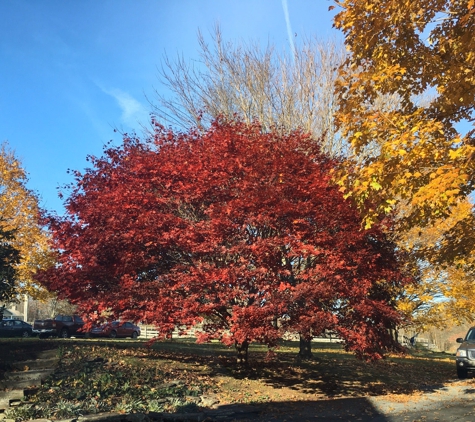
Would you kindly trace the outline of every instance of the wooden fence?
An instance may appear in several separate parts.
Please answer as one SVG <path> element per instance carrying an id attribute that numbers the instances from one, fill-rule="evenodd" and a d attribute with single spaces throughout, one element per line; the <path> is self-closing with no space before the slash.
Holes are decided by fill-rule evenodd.
<path id="1" fill-rule="evenodd" d="M 158 335 L 158 331 L 157 330 L 154 326 L 148 325 L 139 325 L 139 326 L 141 330 L 141 334 L 139 338 L 146 339 L 151 339 L 157 336 Z M 172 339 L 177 338 L 195 338 L 195 329 L 193 328 L 187 331 L 187 333 L 183 335 L 180 335 L 180 331 L 177 329 L 173 331 L 172 335 Z"/>
<path id="2" fill-rule="evenodd" d="M 158 331 L 154 326 L 148 325 L 139 325 L 141 329 L 140 339 L 152 339 L 158 335 Z M 185 338 L 196 338 L 195 332 L 200 330 L 199 326 L 188 330 L 186 334 L 180 335 L 180 331 L 177 329 L 173 331 L 172 335 L 172 339 Z M 315 342 L 322 342 L 337 343 L 341 341 L 338 337 L 333 334 L 329 333 L 324 336 L 314 337 L 312 341 Z M 283 336 L 283 340 L 296 341 L 300 340 L 298 334 L 287 333 Z"/>

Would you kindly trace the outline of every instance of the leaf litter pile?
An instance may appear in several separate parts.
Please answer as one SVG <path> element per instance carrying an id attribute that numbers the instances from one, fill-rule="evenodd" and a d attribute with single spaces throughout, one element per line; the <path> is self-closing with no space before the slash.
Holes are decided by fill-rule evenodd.
<path id="1" fill-rule="evenodd" d="M 159 412 L 194 411 L 199 397 L 214 386 L 213 380 L 200 367 L 196 372 L 179 367 L 174 362 L 160 359 L 159 353 L 146 349 L 124 349 L 109 347 L 91 347 L 74 345 L 62 347 L 60 364 L 54 374 L 45 381 L 36 394 L 32 395 L 25 405 L 10 411 L 8 417 L 18 420 L 25 420 L 33 418 L 54 418 L 58 419 L 102 412 L 115 412 L 122 413 L 154 411 Z"/>
<path id="2" fill-rule="evenodd" d="M 211 348 L 203 354 L 203 344 L 199 353 L 193 353 L 193 344 L 181 349 L 179 344 L 167 345 L 161 342 L 156 344 L 159 350 L 142 347 L 129 348 L 108 346 L 63 343 L 61 347 L 61 361 L 56 371 L 24 405 L 9 411 L 8 417 L 19 421 L 35 418 L 59 419 L 103 412 L 129 413 L 134 412 L 193 412 L 213 404 L 293 402 L 334 398 L 385 395 L 398 395 L 401 401 L 414 399 L 429 389 L 438 389 L 455 378 L 454 359 L 446 355 L 393 356 L 375 363 L 368 363 L 357 360 L 354 356 L 338 348 L 314 350 L 314 359 L 307 361 L 297 361 L 294 347 L 280 347 L 273 360 L 266 359 L 264 347 L 254 346 L 249 367 L 236 367 L 234 355 L 231 350 Z M 205 397 L 212 397 L 215 401 L 205 402 Z"/>

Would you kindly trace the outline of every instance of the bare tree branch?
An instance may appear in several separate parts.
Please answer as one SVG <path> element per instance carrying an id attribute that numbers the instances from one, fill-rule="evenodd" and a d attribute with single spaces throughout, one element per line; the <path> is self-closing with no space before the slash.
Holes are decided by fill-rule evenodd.
<path id="1" fill-rule="evenodd" d="M 159 71 L 160 81 L 173 92 L 172 99 L 156 91 L 157 104 L 152 103 L 153 111 L 158 121 L 184 129 L 194 126 L 205 129 L 218 115 L 233 118 L 237 116 L 247 122 L 258 120 L 265 129 L 278 128 L 286 132 L 299 129 L 311 134 L 316 139 L 322 139 L 322 149 L 331 155 L 346 155 L 348 147 L 337 133 L 334 124 L 333 114 L 335 110 L 334 84 L 338 76 L 338 69 L 344 62 L 346 55 L 343 45 L 333 40 L 324 41 L 314 38 L 304 40 L 302 45 L 297 47 L 293 56 L 285 53 L 277 53 L 273 45 L 269 44 L 263 49 L 256 43 L 243 44 L 224 42 L 220 28 L 215 26 L 211 46 L 207 43 L 202 33 L 197 33 L 200 50 L 200 59 L 196 62 L 188 62 L 180 55 L 174 61 L 166 56 Z"/>

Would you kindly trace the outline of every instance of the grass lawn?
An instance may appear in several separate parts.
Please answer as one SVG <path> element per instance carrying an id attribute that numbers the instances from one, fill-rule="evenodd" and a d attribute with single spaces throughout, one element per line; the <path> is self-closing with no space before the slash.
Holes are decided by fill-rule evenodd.
<path id="1" fill-rule="evenodd" d="M 335 343 L 313 343 L 314 360 L 297 361 L 298 343 L 284 342 L 276 352 L 276 357 L 271 360 L 266 359 L 267 348 L 260 345 L 250 345 L 250 366 L 243 368 L 235 366 L 235 352 L 218 343 L 198 345 L 188 339 L 154 343 L 150 349 L 145 341 L 117 340 L 31 340 L 0 341 L 0 356 L 10 356 L 0 363 L 0 371 L 8 369 L 9 359 L 30 358 L 33 351 L 43 347 L 57 347 L 62 360 L 55 374 L 29 399 L 30 403 L 14 411 L 9 416 L 21 421 L 33 417 L 64 418 L 86 413 L 110 411 L 126 412 L 141 411 L 196 411 L 201 404 L 200 396 L 212 397 L 221 404 L 301 401 L 345 397 L 359 397 L 373 395 L 399 394 L 413 397 L 425 390 L 441 388 L 444 384 L 456 378 L 454 356 L 421 351 L 402 356 L 391 356 L 379 362 L 367 363 L 358 360 Z"/>

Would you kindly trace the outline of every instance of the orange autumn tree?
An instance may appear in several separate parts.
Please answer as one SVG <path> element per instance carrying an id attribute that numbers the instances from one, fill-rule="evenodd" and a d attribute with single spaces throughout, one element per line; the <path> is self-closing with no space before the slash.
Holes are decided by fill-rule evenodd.
<path id="1" fill-rule="evenodd" d="M 335 26 L 344 32 L 346 46 L 352 53 L 348 59 L 348 69 L 342 71 L 338 92 L 341 99 L 337 116 L 342 135 L 348 139 L 357 155 L 368 143 L 377 142 L 380 147 L 380 153 L 364 161 L 342 178 L 342 184 L 347 188 L 347 192 L 366 208 L 368 225 L 380 215 L 386 213 L 402 200 L 410 200 L 411 212 L 406 218 L 412 225 L 423 224 L 448 215 L 459 198 L 472 192 L 475 176 L 472 156 L 475 152 L 473 131 L 460 131 L 460 124 L 473 119 L 475 92 L 475 40 L 474 36 L 475 10 L 473 1 L 440 1 L 418 0 L 402 1 L 364 0 L 346 0 L 337 2 L 343 9 L 335 18 Z M 398 107 L 385 109 L 376 106 L 384 96 L 398 96 Z M 421 94 L 431 94 L 434 98 L 421 104 L 418 100 Z"/>
<path id="2" fill-rule="evenodd" d="M 40 224 L 40 211 L 37 196 L 26 185 L 28 177 L 21 163 L 6 143 L 0 146 L 0 203 L 1 229 L 11 233 L 9 244 L 19 252 L 20 258 L 14 266 L 17 280 L 15 290 L 16 294 L 27 294 L 38 299 L 44 299 L 50 295 L 45 288 L 33 279 L 38 269 L 52 265 L 53 259 L 48 244 L 48 234 Z"/>
<path id="3" fill-rule="evenodd" d="M 467 230 L 467 224 L 473 226 L 475 222 L 472 211 L 472 205 L 467 199 L 454 206 L 450 218 L 436 220 L 433 224 L 422 227 L 413 227 L 406 231 L 399 232 L 397 238 L 399 247 L 406 251 L 407 265 L 416 271 L 419 283 L 407 287 L 403 295 L 399 298 L 398 305 L 399 309 L 412 318 L 413 327 L 421 331 L 429 327 L 442 327 L 464 322 L 472 318 L 475 313 L 475 307 L 471 298 L 471 281 L 473 277 L 473 259 L 464 251 L 457 250 L 460 245 L 455 242 L 454 237 L 462 241 L 463 237 L 460 232 Z M 463 239 L 464 247 L 467 247 L 467 239 Z"/>
<path id="4" fill-rule="evenodd" d="M 475 134 L 473 127 L 475 92 L 475 0 L 339 0 L 334 2 L 341 8 L 333 23 L 345 34 L 345 43 L 350 53 L 337 89 L 340 100 L 336 119 L 342 135 L 351 143 L 354 155 L 349 167 L 340 173 L 339 181 L 347 197 L 353 198 L 365 215 L 365 225 L 369 227 L 382 216 L 397 209 L 400 215 L 400 229 L 421 232 L 438 231 L 437 241 L 426 244 L 418 242 L 417 259 L 424 254 L 425 269 L 438 272 L 437 278 L 432 272 L 425 280 L 434 288 L 436 279 L 444 282 L 439 285 L 445 298 L 454 305 L 454 314 L 463 319 L 474 315 L 464 305 L 468 287 L 473 294 L 473 288 L 470 282 L 475 266 L 471 257 L 475 249 L 473 237 L 473 212 L 467 198 L 472 191 L 475 180 Z M 367 146 L 378 144 L 378 153 L 358 159 Z M 397 107 L 381 106 L 388 97 L 396 99 Z M 461 212 L 461 202 L 468 208 Z M 421 97 L 430 98 L 421 102 Z"/>

